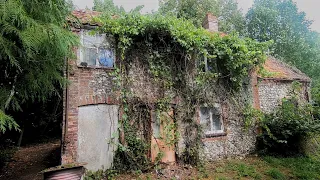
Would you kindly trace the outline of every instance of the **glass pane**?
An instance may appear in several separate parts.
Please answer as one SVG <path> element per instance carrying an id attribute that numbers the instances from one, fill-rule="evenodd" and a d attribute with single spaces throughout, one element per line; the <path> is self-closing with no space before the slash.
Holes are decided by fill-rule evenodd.
<path id="1" fill-rule="evenodd" d="M 99 62 L 101 66 L 112 67 L 113 67 L 114 61 L 114 53 L 112 49 L 109 49 L 99 48 Z"/>
<path id="2" fill-rule="evenodd" d="M 215 103 L 213 108 L 212 109 L 212 113 L 215 115 L 220 115 L 221 113 L 221 108 L 220 104 L 216 103 Z"/>
<path id="3" fill-rule="evenodd" d="M 205 107 L 201 107 L 200 110 L 200 123 L 204 129 L 203 128 L 204 132 L 206 132 L 211 131 L 210 116 L 210 112 L 209 108 Z"/>
<path id="4" fill-rule="evenodd" d="M 213 126 L 213 130 L 212 128 L 213 131 L 222 130 L 221 122 L 220 115 L 218 115 L 212 114 Z"/>
<path id="5" fill-rule="evenodd" d="M 160 138 L 160 118 L 158 117 L 156 112 L 152 112 L 151 115 L 152 113 L 152 123 L 153 137 L 156 138 Z"/>
<path id="6" fill-rule="evenodd" d="M 83 36 L 83 46 L 88 47 L 97 47 L 109 45 L 109 44 L 106 39 L 106 35 L 104 34 L 89 35 L 89 33 L 84 33 Z"/>
<path id="7" fill-rule="evenodd" d="M 96 36 L 92 36 L 86 33 L 84 33 L 83 36 L 83 46 L 86 47 L 96 47 L 96 45 L 95 45 L 97 40 Z"/>
<path id="8" fill-rule="evenodd" d="M 93 48 L 83 48 L 83 57 L 82 62 L 85 62 L 89 64 L 87 65 L 96 65 L 97 53 L 97 49 Z"/>

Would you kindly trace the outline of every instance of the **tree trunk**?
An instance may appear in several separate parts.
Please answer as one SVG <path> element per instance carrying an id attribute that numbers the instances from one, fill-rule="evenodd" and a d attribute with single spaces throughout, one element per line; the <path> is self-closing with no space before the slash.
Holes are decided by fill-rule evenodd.
<path id="1" fill-rule="evenodd" d="M 21 145 L 22 139 L 23 138 L 24 130 L 25 129 L 23 125 L 22 131 L 21 129 L 20 135 L 17 146 L 18 146 L 18 149 Z"/>

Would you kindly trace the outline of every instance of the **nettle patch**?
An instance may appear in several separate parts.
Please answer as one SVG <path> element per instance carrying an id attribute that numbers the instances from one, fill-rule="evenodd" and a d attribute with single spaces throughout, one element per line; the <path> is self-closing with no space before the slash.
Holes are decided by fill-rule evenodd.
<path id="1" fill-rule="evenodd" d="M 171 117 L 174 121 L 166 130 L 166 144 L 176 144 L 179 137 L 178 133 L 169 133 L 177 129 L 176 121 L 181 121 L 188 125 L 185 128 L 189 138 L 185 142 L 184 159 L 186 163 L 197 164 L 199 160 L 198 153 L 202 134 L 201 129 L 194 117 L 199 104 L 214 104 L 212 98 L 207 98 L 206 90 L 211 89 L 221 84 L 229 91 L 240 91 L 245 81 L 248 81 L 249 71 L 264 63 L 269 43 L 260 43 L 247 38 L 241 38 L 237 34 L 223 35 L 216 33 L 211 33 L 202 28 L 196 28 L 188 21 L 171 17 L 155 16 L 127 15 L 118 19 L 102 18 L 97 20 L 102 25 L 97 32 L 113 35 L 117 43 L 117 53 L 119 58 L 114 73 L 116 83 L 120 93 L 122 116 L 120 120 L 120 141 L 115 164 L 123 170 L 143 170 L 148 168 L 150 164 L 147 154 L 149 153 L 151 132 L 140 132 L 150 130 L 150 110 L 156 111 L 157 116 L 170 111 L 172 99 L 178 97 L 180 103 L 174 107 L 177 115 Z M 142 99 L 131 91 L 132 77 L 128 74 L 133 61 L 139 61 L 144 66 L 143 71 L 151 77 L 153 85 L 157 87 L 157 97 L 153 99 Z M 165 123 L 167 118 L 158 118 Z M 162 153 L 159 153 L 159 160 Z"/>

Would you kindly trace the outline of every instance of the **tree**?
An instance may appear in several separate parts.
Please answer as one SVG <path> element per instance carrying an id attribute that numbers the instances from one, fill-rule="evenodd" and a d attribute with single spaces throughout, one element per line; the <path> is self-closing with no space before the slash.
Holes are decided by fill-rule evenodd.
<path id="1" fill-rule="evenodd" d="M 161 0 L 160 5 L 159 12 L 164 15 L 169 15 L 174 16 L 179 18 L 183 18 L 191 20 L 195 26 L 200 27 L 202 26 L 202 22 L 204 17 L 206 13 L 210 12 L 219 18 L 219 30 L 224 32 L 239 31 L 242 35 L 245 28 L 245 19 L 242 14 L 242 13 L 238 8 L 237 2 L 234 0 Z"/>
<path id="2" fill-rule="evenodd" d="M 14 112 L 23 110 L 21 108 L 23 104 L 37 101 L 44 102 L 53 95 L 59 95 L 59 92 L 66 82 L 62 72 L 65 65 L 65 58 L 72 57 L 71 47 L 77 44 L 78 40 L 76 36 L 64 27 L 67 27 L 66 18 L 69 14 L 70 6 L 63 0 L 2 0 L 0 3 L 0 60 L 1 60 L 0 69 L 0 131 L 4 132 L 7 128 L 18 127 L 11 117 L 5 114 L 6 111 Z"/>
<path id="3" fill-rule="evenodd" d="M 126 14 L 126 12 L 122 5 L 119 7 L 114 4 L 113 0 L 94 0 L 94 3 L 93 10 L 101 12 L 106 15 L 122 15 Z M 144 6 L 142 5 L 140 5 L 131 10 L 130 13 L 139 13 Z"/>
<path id="4" fill-rule="evenodd" d="M 247 28 L 248 36 L 259 41 L 266 41 L 273 40 L 274 44 L 272 48 L 271 54 L 291 63 L 304 72 L 313 78 L 314 81 L 319 81 L 320 75 L 317 71 L 320 69 L 320 41 L 319 34 L 310 30 L 311 21 L 307 20 L 305 12 L 299 12 L 295 3 L 291 0 L 255 0 L 253 7 L 248 12 L 246 16 L 247 22 Z"/>

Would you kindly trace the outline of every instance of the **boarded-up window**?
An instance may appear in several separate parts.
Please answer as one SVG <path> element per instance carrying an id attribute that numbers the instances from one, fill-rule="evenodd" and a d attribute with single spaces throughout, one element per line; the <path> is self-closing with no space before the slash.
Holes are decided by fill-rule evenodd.
<path id="1" fill-rule="evenodd" d="M 221 116 L 221 108 L 219 104 L 215 104 L 214 107 L 201 107 L 200 110 L 200 124 L 201 124 L 206 135 L 214 134 L 218 133 L 222 133 L 224 132 L 224 128 L 223 123 Z"/>

